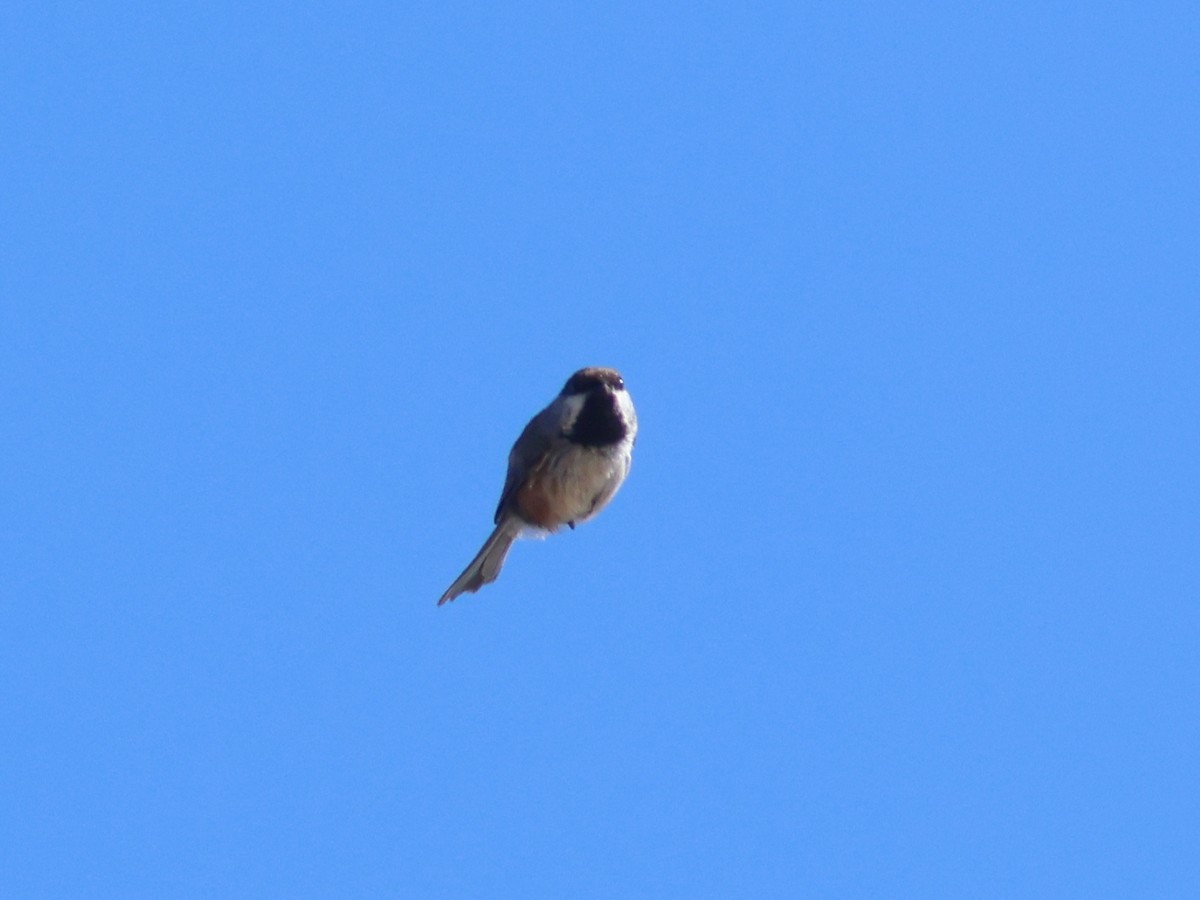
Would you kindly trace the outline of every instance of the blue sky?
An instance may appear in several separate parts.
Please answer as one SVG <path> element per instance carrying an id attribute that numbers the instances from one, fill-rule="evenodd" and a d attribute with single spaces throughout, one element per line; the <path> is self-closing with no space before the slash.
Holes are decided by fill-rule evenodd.
<path id="1" fill-rule="evenodd" d="M 10 10 L 0 28 L 0 206 L 0 546 L 4 571 L 0 627 L 0 884 L 6 897 L 539 897 L 1184 896 L 1198 881 L 1200 378 L 1198 16 L 1194 4 L 932 4 L 79 4 Z M 486 537 L 512 439 L 576 367 L 619 367 L 638 406 L 642 429 L 630 480 L 607 511 L 574 533 L 517 545 L 499 582 L 439 610 L 434 602 Z"/>

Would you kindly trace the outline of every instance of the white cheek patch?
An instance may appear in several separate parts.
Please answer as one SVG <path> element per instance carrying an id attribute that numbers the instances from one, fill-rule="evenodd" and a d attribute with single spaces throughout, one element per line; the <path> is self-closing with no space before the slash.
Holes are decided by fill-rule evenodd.
<path id="1" fill-rule="evenodd" d="M 618 407 L 619 413 L 628 426 L 629 432 L 626 439 L 631 446 L 633 442 L 637 431 L 637 419 L 635 410 L 631 399 L 627 391 L 621 390 L 614 393 Z"/>
<path id="2" fill-rule="evenodd" d="M 583 407 L 586 400 L 586 395 L 579 394 L 577 395 L 571 395 L 563 398 L 563 407 L 562 428 L 565 433 L 570 433 Z"/>

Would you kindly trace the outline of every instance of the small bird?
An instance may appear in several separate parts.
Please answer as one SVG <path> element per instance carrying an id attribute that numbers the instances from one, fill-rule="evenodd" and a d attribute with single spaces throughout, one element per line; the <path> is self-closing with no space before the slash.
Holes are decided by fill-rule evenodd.
<path id="1" fill-rule="evenodd" d="M 513 542 L 524 532 L 551 533 L 566 525 L 571 528 L 597 514 L 614 496 L 629 472 L 638 426 L 634 406 L 619 372 L 609 368 L 587 367 L 574 373 L 554 400 L 528 423 L 510 451 L 507 476 L 494 517 L 496 527 L 473 560 L 440 598 L 438 606 L 496 580 Z"/>

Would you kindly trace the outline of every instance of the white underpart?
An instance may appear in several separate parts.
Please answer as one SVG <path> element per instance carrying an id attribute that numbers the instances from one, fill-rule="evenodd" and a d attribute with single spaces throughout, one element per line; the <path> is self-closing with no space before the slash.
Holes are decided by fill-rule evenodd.
<path id="1" fill-rule="evenodd" d="M 581 467 L 576 464 L 575 483 L 580 512 L 575 518 L 576 523 L 584 522 L 593 517 L 605 507 L 619 489 L 629 472 L 637 430 L 637 417 L 630 396 L 624 389 L 612 392 L 617 405 L 617 412 L 626 424 L 626 435 L 615 445 L 597 448 L 581 448 L 579 452 L 586 454 L 588 461 Z M 594 509 L 589 508 L 593 498 L 601 498 Z"/>

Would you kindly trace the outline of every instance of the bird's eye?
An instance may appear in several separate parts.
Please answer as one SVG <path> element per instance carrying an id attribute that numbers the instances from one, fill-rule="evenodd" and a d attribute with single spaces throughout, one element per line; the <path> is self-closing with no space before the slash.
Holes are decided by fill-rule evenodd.
<path id="1" fill-rule="evenodd" d="M 618 377 L 615 381 L 614 386 L 616 390 L 625 390 L 625 384 L 622 378 Z"/>

